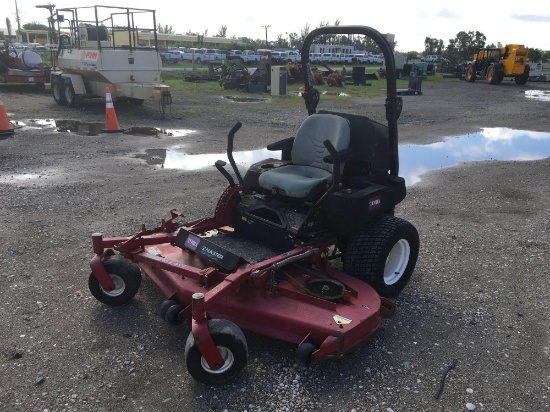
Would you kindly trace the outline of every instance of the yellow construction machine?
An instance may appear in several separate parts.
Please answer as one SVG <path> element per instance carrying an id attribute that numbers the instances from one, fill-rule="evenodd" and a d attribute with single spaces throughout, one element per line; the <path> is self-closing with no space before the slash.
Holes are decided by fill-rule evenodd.
<path id="1" fill-rule="evenodd" d="M 528 50 L 524 45 L 516 44 L 510 44 L 500 48 L 486 48 L 480 49 L 475 53 L 473 62 L 469 63 L 466 70 L 466 81 L 473 82 L 479 78 L 484 78 L 491 84 L 500 84 L 505 77 L 514 77 L 516 84 L 523 85 L 528 81 L 530 68 L 528 62 Z"/>

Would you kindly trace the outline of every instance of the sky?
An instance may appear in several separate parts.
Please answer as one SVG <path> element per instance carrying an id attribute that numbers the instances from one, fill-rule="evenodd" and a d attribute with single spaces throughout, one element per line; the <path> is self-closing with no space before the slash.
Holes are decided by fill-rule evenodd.
<path id="1" fill-rule="evenodd" d="M 367 25 L 383 33 L 394 33 L 398 51 L 423 51 L 426 36 L 443 40 L 445 45 L 461 31 L 480 31 L 487 37 L 487 43 L 522 44 L 528 47 L 550 50 L 550 2 L 546 0 L 532 0 L 527 3 L 507 0 L 466 2 L 462 1 L 451 2 L 447 0 L 425 0 L 418 2 L 408 0 L 376 1 L 364 1 L 350 0 L 339 2 L 324 0 L 273 1 L 257 0 L 238 2 L 225 0 L 189 1 L 165 0 L 149 1 L 141 0 L 105 2 L 94 3 L 86 0 L 71 0 L 52 3 L 59 8 L 79 7 L 109 4 L 113 6 L 155 9 L 157 24 L 172 26 L 176 33 L 184 34 L 188 31 L 214 36 L 222 26 L 227 26 L 227 36 L 246 37 L 254 39 L 265 39 L 265 26 L 270 26 L 267 30 L 268 41 L 275 41 L 279 35 L 286 37 L 286 33 L 300 33 L 309 24 L 310 31 L 326 22 L 332 25 L 337 21 L 342 25 Z M 0 29 L 6 27 L 6 18 L 10 19 L 12 27 L 16 28 L 16 1 L 21 23 L 37 22 L 47 24 L 48 10 L 35 8 L 36 4 L 50 4 L 39 0 L 3 0 L 0 12 Z"/>

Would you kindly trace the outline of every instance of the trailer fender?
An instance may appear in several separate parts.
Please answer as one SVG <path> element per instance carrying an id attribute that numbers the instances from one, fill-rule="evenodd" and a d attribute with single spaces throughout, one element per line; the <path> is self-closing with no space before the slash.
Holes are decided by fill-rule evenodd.
<path id="1" fill-rule="evenodd" d="M 73 88 L 76 95 L 83 95 L 87 93 L 83 80 L 82 76 L 81 76 L 77 74 L 65 74 L 61 76 L 64 78 L 70 79 L 72 83 Z"/>

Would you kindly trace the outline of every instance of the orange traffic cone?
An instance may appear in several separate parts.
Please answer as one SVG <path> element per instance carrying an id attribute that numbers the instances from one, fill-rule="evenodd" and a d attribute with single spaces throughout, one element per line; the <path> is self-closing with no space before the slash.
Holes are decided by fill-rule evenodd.
<path id="1" fill-rule="evenodd" d="M 8 119 L 2 99 L 0 98 L 0 135 L 2 136 L 6 136 L 14 134 L 14 129 L 10 123 Z"/>
<path id="2" fill-rule="evenodd" d="M 120 128 L 114 108 L 110 91 L 109 87 L 106 87 L 106 122 L 105 129 L 101 130 L 104 132 L 111 133 L 122 132 L 125 130 Z"/>

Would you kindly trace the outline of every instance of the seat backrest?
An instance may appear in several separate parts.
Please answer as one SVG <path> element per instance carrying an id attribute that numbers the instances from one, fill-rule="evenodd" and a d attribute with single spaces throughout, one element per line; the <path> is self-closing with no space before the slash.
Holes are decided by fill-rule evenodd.
<path id="1" fill-rule="evenodd" d="M 328 114 L 314 114 L 306 118 L 298 130 L 294 141 L 291 153 L 291 157 L 293 164 L 309 166 L 324 169 L 332 173 L 334 165 L 324 162 L 323 158 L 329 154 L 323 142 L 328 139 L 333 145 L 337 151 L 345 150 L 349 147 L 350 139 L 350 128 L 348 120 L 336 115 Z"/>

